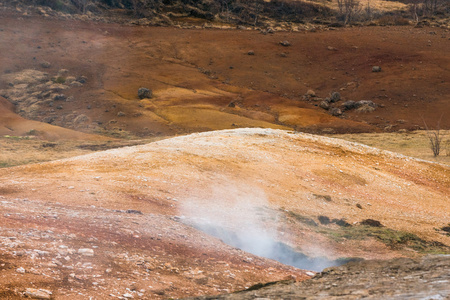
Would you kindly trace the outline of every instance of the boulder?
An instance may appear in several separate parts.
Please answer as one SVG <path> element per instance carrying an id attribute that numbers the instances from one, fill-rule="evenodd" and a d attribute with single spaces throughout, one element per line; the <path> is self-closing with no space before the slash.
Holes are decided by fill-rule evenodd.
<path id="1" fill-rule="evenodd" d="M 341 100 L 341 96 L 339 92 L 332 92 L 330 96 L 330 98 L 329 98 L 331 103 L 337 102 Z"/>
<path id="2" fill-rule="evenodd" d="M 151 98 L 152 96 L 152 91 L 150 89 L 143 87 L 142 87 L 138 89 L 138 97 L 141 99 L 147 98 Z"/>

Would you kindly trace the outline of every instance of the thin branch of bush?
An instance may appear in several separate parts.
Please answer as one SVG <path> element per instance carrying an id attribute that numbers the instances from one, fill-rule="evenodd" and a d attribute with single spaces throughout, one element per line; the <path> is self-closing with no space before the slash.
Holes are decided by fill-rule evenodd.
<path id="1" fill-rule="evenodd" d="M 432 130 L 430 130 L 422 115 L 422 117 L 427 133 L 427 135 L 430 141 L 430 147 L 435 157 L 439 156 L 441 148 L 441 145 L 443 137 L 441 134 L 440 129 L 440 125 L 443 115 L 443 113 L 437 123 L 436 129 Z"/>

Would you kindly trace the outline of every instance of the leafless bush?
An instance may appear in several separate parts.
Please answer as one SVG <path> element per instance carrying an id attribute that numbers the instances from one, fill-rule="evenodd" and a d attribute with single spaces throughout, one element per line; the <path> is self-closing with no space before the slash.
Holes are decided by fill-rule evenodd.
<path id="1" fill-rule="evenodd" d="M 359 0 L 337 0 L 340 18 L 344 21 L 345 24 L 349 23 L 355 20 L 356 17 L 361 13 L 362 9 L 362 8 L 361 4 Z"/>
<path id="2" fill-rule="evenodd" d="M 441 115 L 441 117 L 438 122 L 436 128 L 437 129 L 431 130 L 429 129 L 424 119 L 422 117 L 425 126 L 430 143 L 430 149 L 432 150 L 433 154 L 435 157 L 439 156 L 441 149 L 441 147 L 443 136 L 441 133 L 440 127 L 440 123 L 443 115 Z"/>

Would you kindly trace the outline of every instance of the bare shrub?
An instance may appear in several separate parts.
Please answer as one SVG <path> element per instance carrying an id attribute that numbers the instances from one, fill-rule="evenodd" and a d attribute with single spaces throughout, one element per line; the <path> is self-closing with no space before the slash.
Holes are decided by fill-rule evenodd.
<path id="1" fill-rule="evenodd" d="M 432 150 L 433 154 L 435 157 L 439 156 L 441 149 L 441 147 L 443 136 L 441 133 L 440 127 L 440 123 L 443 115 L 441 115 L 441 117 L 438 122 L 436 128 L 437 129 L 431 130 L 429 129 L 425 121 L 422 117 L 427 133 L 430 143 L 430 149 Z"/>
<path id="2" fill-rule="evenodd" d="M 337 0 L 339 12 L 339 18 L 346 24 L 347 24 L 355 20 L 360 14 L 362 10 L 362 8 L 361 4 L 359 0 Z"/>

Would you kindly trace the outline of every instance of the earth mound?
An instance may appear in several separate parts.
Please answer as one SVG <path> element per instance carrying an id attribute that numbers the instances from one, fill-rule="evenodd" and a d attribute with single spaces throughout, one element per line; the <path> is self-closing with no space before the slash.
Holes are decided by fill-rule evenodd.
<path id="1" fill-rule="evenodd" d="M 160 299 L 225 293 L 247 288 L 255 284 L 293 278 L 298 281 L 309 278 L 322 269 L 351 260 L 419 257 L 425 253 L 449 253 L 450 237 L 442 229 L 450 223 L 448 214 L 449 188 L 449 167 L 412 158 L 340 140 L 274 129 L 236 129 L 181 136 L 144 145 L 111 150 L 54 162 L 0 169 L 0 225 L 1 295 L 13 299 L 35 290 L 44 289 L 59 299 L 84 299 L 88 296 L 103 298 L 109 295 Z M 300 266 L 289 266 L 270 259 L 275 253 L 279 257 L 287 254 L 291 260 L 302 258 Z M 368 219 L 379 221 L 383 226 L 366 225 Z"/>

